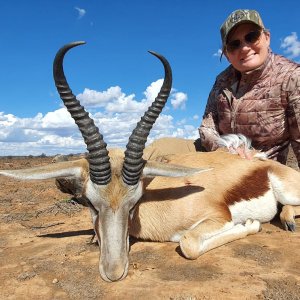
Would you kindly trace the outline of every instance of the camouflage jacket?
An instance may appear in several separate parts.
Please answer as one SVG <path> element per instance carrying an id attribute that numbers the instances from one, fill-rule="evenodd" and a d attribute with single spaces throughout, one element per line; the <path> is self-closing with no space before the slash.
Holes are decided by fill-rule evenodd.
<path id="1" fill-rule="evenodd" d="M 287 159 L 288 145 L 291 144 L 297 159 L 300 168 L 300 65 L 281 56 L 270 52 L 266 61 L 262 66 L 255 70 L 248 72 L 242 74 L 234 69 L 231 65 L 221 73 L 219 74 L 211 91 L 209 97 L 201 125 L 199 129 L 201 143 L 208 152 L 218 148 L 216 141 L 218 136 L 222 134 L 235 133 L 241 133 L 252 139 L 252 146 L 258 150 L 267 151 L 273 154 L 273 158 L 285 164 Z"/>

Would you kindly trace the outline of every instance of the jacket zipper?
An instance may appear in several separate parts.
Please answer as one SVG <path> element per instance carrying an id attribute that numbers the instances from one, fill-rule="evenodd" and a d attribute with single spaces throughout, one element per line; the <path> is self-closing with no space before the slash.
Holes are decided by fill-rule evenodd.
<path id="1" fill-rule="evenodd" d="M 236 101 L 236 105 L 234 109 L 235 110 L 231 110 L 232 113 L 231 118 L 231 128 L 233 133 L 237 133 L 236 130 L 236 116 L 238 108 L 243 99 L 242 97 L 240 98 Z"/>
<path id="2" fill-rule="evenodd" d="M 232 133 L 236 133 L 236 116 L 237 110 L 241 101 L 242 101 L 242 98 L 241 98 L 238 100 L 236 105 L 234 109 L 233 110 L 232 104 L 232 100 L 233 96 L 232 92 L 231 92 L 227 89 L 225 90 L 223 90 L 223 94 L 224 94 L 226 98 L 230 108 L 230 125 L 232 132 Z"/>

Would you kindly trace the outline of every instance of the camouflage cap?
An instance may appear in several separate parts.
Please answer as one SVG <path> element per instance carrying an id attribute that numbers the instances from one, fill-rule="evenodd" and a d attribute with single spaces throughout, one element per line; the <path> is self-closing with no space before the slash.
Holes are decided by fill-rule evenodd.
<path id="1" fill-rule="evenodd" d="M 223 47 L 225 46 L 229 32 L 237 25 L 242 23 L 251 22 L 257 25 L 262 28 L 264 28 L 264 26 L 261 18 L 258 12 L 254 10 L 242 9 L 240 9 L 235 11 L 230 14 L 222 25 L 220 29 L 222 42 Z"/>

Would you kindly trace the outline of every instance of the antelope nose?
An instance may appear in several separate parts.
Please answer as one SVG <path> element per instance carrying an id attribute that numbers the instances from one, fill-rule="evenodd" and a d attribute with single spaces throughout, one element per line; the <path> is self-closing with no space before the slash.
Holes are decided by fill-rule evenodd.
<path id="1" fill-rule="evenodd" d="M 113 265 L 109 267 L 105 274 L 108 279 L 113 282 L 116 281 L 120 280 L 127 274 L 123 274 L 126 272 L 126 268 L 123 266 L 119 264 L 113 264 Z"/>

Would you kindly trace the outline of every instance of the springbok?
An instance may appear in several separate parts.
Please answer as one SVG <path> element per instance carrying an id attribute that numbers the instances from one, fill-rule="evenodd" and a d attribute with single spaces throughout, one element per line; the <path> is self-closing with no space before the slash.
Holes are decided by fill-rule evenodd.
<path id="1" fill-rule="evenodd" d="M 68 50 L 85 42 L 75 42 L 66 45 L 59 50 L 54 61 L 54 78 L 59 94 L 82 134 L 88 150 L 88 157 L 74 161 L 60 162 L 45 166 L 19 170 L 1 170 L 0 174 L 23 180 L 57 178 L 63 189 L 66 182 L 71 183 L 69 192 L 85 200 L 91 211 L 94 228 L 100 247 L 99 271 L 102 278 L 109 282 L 123 279 L 128 273 L 129 234 L 135 237 L 160 242 L 168 241 L 179 242 L 182 253 L 187 259 L 195 259 L 205 252 L 229 242 L 259 232 L 261 222 L 269 222 L 276 215 L 278 205 L 300 205 L 300 174 L 296 171 L 271 160 L 244 159 L 227 151 L 219 151 L 207 153 L 197 152 L 170 155 L 166 163 L 142 159 L 148 135 L 155 121 L 162 110 L 170 92 L 172 80 L 171 68 L 164 57 L 151 51 L 163 64 L 165 72 L 164 82 L 158 95 L 139 122 L 129 138 L 124 157 L 110 156 L 102 136 L 92 120 L 71 91 L 65 77 L 63 69 L 63 58 Z M 288 220 L 288 226 L 295 225 L 293 207 L 289 207 L 282 220 Z"/>
<path id="2" fill-rule="evenodd" d="M 69 159 L 67 155 L 63 155 L 59 154 L 57 155 L 53 158 L 51 162 L 54 163 L 66 161 L 70 160 Z"/>

